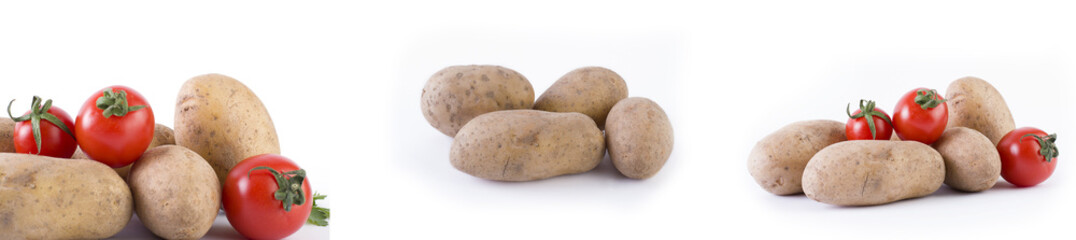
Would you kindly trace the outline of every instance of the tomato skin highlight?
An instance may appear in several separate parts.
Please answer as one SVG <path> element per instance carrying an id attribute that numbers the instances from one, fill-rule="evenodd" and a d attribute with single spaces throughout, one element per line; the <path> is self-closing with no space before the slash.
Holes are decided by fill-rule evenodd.
<path id="1" fill-rule="evenodd" d="M 153 111 L 149 104 L 141 94 L 131 88 L 117 85 L 102 89 L 96 92 L 84 103 L 76 119 L 74 131 L 79 145 L 84 153 L 90 158 L 103 163 L 113 168 L 123 167 L 132 163 L 141 157 L 148 147 L 154 136 L 155 122 Z M 98 98 L 102 96 L 104 90 L 110 88 L 117 93 L 121 90 L 126 92 L 128 105 L 133 106 L 143 105 L 144 108 L 129 112 L 122 116 L 112 116 L 105 118 L 103 114 L 103 110 L 98 108 L 96 104 Z"/>
<path id="2" fill-rule="evenodd" d="M 1034 186 L 1043 182 L 1052 175 L 1058 160 L 1056 157 L 1048 161 L 1040 153 L 1041 146 L 1035 138 L 1030 136 L 1023 137 L 1028 134 L 1033 134 L 1042 137 L 1047 137 L 1046 132 L 1032 127 L 1022 127 L 1014 130 L 1004 135 L 997 145 L 997 149 L 1000 155 L 1002 165 L 1001 176 L 1008 182 L 1019 187 L 1027 187 Z"/>
<path id="3" fill-rule="evenodd" d="M 262 154 L 245 159 L 232 168 L 227 176 L 223 190 L 222 201 L 226 215 L 231 225 L 243 236 L 253 239 L 282 239 L 296 232 L 305 224 L 310 213 L 313 203 L 309 178 L 304 179 L 302 188 L 304 193 L 305 202 L 301 205 L 292 205 L 290 211 L 285 211 L 281 201 L 274 198 L 274 192 L 279 188 L 273 175 L 267 170 L 250 170 L 254 168 L 263 166 L 272 168 L 282 173 L 300 169 L 294 162 L 287 158 L 276 154 Z"/>
<path id="4" fill-rule="evenodd" d="M 910 141 L 917 141 L 929 145 L 933 143 L 941 136 L 945 129 L 948 121 L 948 110 L 947 103 L 943 102 L 933 108 L 925 109 L 915 102 L 916 94 L 922 91 L 932 91 L 931 89 L 923 88 L 917 88 L 903 95 L 898 102 L 894 110 L 892 121 L 894 129 L 901 140 Z M 935 95 L 938 100 L 945 100 L 941 95 Z"/>
<path id="5" fill-rule="evenodd" d="M 43 119 L 39 122 L 41 137 L 41 150 L 39 153 L 33 134 L 32 124 L 29 120 L 16 123 L 13 140 L 16 153 L 31 154 L 35 154 L 59 158 L 71 158 L 77 147 L 77 140 L 49 121 Z M 74 129 L 74 124 L 70 116 L 64 111 L 58 107 L 52 106 L 46 112 L 55 116 L 69 129 Z M 23 114 L 29 114 L 29 111 Z"/>
<path id="6" fill-rule="evenodd" d="M 848 140 L 889 140 L 892 135 L 892 127 L 883 118 L 876 116 L 870 116 L 874 121 L 876 133 L 877 137 L 872 139 L 870 128 L 865 118 L 849 118 L 846 123 L 846 136 Z M 888 117 L 888 114 L 878 108 L 874 108 L 874 111 L 880 112 Z M 851 115 L 859 114 L 862 110 L 857 110 Z"/>

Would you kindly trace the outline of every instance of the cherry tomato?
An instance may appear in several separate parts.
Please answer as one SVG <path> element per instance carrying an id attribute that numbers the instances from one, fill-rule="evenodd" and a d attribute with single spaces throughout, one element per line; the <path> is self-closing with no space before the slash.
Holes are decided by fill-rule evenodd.
<path id="1" fill-rule="evenodd" d="M 889 140 L 892 135 L 892 129 L 889 116 L 885 112 L 875 106 L 874 101 L 860 100 L 860 109 L 852 113 L 848 113 L 849 118 L 846 124 L 846 137 L 850 140 Z M 867 121 L 868 117 L 874 121 Z"/>
<path id="2" fill-rule="evenodd" d="M 933 89 L 921 88 L 917 88 L 903 95 L 897 103 L 894 112 L 892 121 L 894 130 L 901 140 L 916 141 L 929 145 L 936 141 L 942 134 L 946 127 L 948 119 L 948 111 L 946 100 Z"/>
<path id="3" fill-rule="evenodd" d="M 59 108 L 52 106 L 51 100 L 47 100 L 42 106 L 41 97 L 34 96 L 30 111 L 19 117 L 10 116 L 16 122 L 13 137 L 14 146 L 17 153 L 34 154 L 59 158 L 71 158 L 77 147 L 77 142 L 71 131 L 74 127 L 74 123 L 66 112 Z M 36 116 L 39 132 L 35 133 L 33 123 Z M 8 114 L 10 115 L 10 103 Z"/>
<path id="4" fill-rule="evenodd" d="M 1000 155 L 1002 164 L 1001 175 L 1006 181 L 1020 187 L 1034 186 L 1046 180 L 1053 172 L 1057 163 L 1058 150 L 1055 144 L 1056 134 L 1047 135 L 1044 131 L 1030 127 L 1023 127 L 1012 131 L 1003 136 L 997 145 L 997 149 Z"/>
<path id="5" fill-rule="evenodd" d="M 262 154 L 245 159 L 231 169 L 225 181 L 222 198 L 225 212 L 229 222 L 239 233 L 248 238 L 257 239 L 280 239 L 288 236 L 299 230 L 307 220 L 311 211 L 313 193 L 304 171 L 288 158 L 274 154 Z M 278 184 L 280 179 L 286 183 L 283 187 Z M 277 195 L 284 198 L 278 200 Z M 289 200 L 293 204 L 286 204 Z"/>
<path id="6" fill-rule="evenodd" d="M 148 147 L 154 135 L 155 123 L 152 109 L 143 96 L 133 89 L 123 86 L 111 86 L 95 93 L 84 103 L 75 122 L 75 134 L 79 145 L 84 153 L 90 158 L 103 163 L 113 168 L 123 167 L 137 160 Z"/>

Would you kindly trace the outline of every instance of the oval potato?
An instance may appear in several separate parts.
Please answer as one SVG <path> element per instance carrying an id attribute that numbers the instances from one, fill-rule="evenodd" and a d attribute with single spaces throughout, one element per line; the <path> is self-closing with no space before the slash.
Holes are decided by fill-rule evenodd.
<path id="1" fill-rule="evenodd" d="M 434 74 L 426 83 L 421 94 L 421 110 L 429 124 L 446 135 L 452 137 L 469 121 L 482 114 L 495 111 L 532 108 L 534 103 L 534 91 L 529 81 L 518 72 L 501 66 L 485 65 L 448 66 Z"/>
<path id="2" fill-rule="evenodd" d="M 944 183 L 954 189 L 969 192 L 979 192 L 993 187 L 1000 176 L 1001 166 L 1000 155 L 988 138 L 979 132 L 965 127 L 948 128 L 932 146 L 943 156 L 946 171 Z"/>
<path id="3" fill-rule="evenodd" d="M 7 239 L 101 239 L 110 237 L 120 232 L 128 223 L 132 216 L 132 195 L 126 183 L 108 166 L 93 160 L 63 159 L 35 155 L 8 153 L 0 153 L 0 238 Z"/>
<path id="4" fill-rule="evenodd" d="M 196 153 L 183 147 L 174 145 L 167 145 L 153 148 L 143 154 L 141 158 L 132 165 L 128 181 L 134 200 L 136 213 L 147 228 L 156 235 L 166 239 L 197 239 L 205 235 L 213 224 L 221 204 L 221 188 L 212 167 Z"/>
<path id="5" fill-rule="evenodd" d="M 591 118 L 579 113 L 556 113 L 533 110 L 509 110 L 489 113 L 479 116 L 462 128 L 452 144 L 450 155 L 451 164 L 458 170 L 479 178 L 501 181 L 529 181 L 543 179 L 561 175 L 580 173 L 594 169 L 604 157 L 605 152 L 604 137 Z"/>
<path id="6" fill-rule="evenodd" d="M 990 139 L 995 146 L 1005 134 L 1015 129 L 1015 123 L 1008 107 L 1000 92 L 987 82 L 981 79 L 973 77 L 965 77 L 954 81 L 947 87 L 946 96 L 949 112 L 947 128 L 966 127 L 978 131 Z"/>
<path id="7" fill-rule="evenodd" d="M 825 203 L 844 206 L 859 206 L 883 204 L 905 199 L 926 196 L 937 190 L 945 179 L 945 167 L 941 155 L 928 145 L 915 141 L 863 140 L 836 143 L 820 151 L 808 162 L 803 174 L 803 189 L 808 198 Z"/>
<path id="8" fill-rule="evenodd" d="M 280 147 L 278 137 L 272 119 L 260 99 L 246 86 L 233 78 L 219 74 L 207 74 L 194 77 L 184 83 L 177 97 L 175 112 L 175 141 L 177 145 L 185 147 L 198 153 L 214 168 L 221 186 L 232 166 L 249 157 L 265 153 L 280 154 Z"/>
<path id="9" fill-rule="evenodd" d="M 0 152 L 4 152 L 11 153 L 15 152 L 14 141 L 14 133 L 15 123 L 12 119 L 8 118 L 0 118 Z"/>
<path id="10" fill-rule="evenodd" d="M 609 112 L 605 130 L 607 148 L 614 167 L 625 176 L 635 179 L 645 179 L 654 176 L 664 165 L 672 153 L 674 141 L 673 130 L 670 122 L 665 112 L 659 105 L 647 98 L 633 97 L 619 101 Z"/>
<path id="11" fill-rule="evenodd" d="M 602 130 L 606 127 L 605 122 L 610 110 L 620 101 L 628 97 L 627 85 L 619 75 L 611 70 L 601 67 L 583 67 L 572 71 L 564 75 L 549 88 L 535 101 L 533 109 L 552 112 L 579 112 L 591 117 Z"/>
<path id="12" fill-rule="evenodd" d="M 845 129 L 845 124 L 837 121 L 829 120 L 812 120 L 792 123 L 768 135 L 756 143 L 751 152 L 748 159 L 748 169 L 750 174 L 761 187 L 771 193 L 778 195 L 788 195 L 802 193 L 801 181 L 804 169 L 811 158 L 819 151 L 832 144 L 846 140 Z"/>

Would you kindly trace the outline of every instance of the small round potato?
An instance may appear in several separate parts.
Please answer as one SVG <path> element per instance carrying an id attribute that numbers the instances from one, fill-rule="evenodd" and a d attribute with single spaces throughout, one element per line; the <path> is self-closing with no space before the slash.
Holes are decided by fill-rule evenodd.
<path id="1" fill-rule="evenodd" d="M 221 188 L 212 167 L 196 153 L 184 147 L 174 145 L 158 146 L 148 151 L 137 161 L 133 164 L 128 181 L 134 198 L 135 211 L 146 227 L 158 236 L 168 239 L 198 239 L 206 234 L 216 218 L 221 202 Z"/>
<path id="2" fill-rule="evenodd" d="M 986 81 L 973 77 L 966 77 L 954 81 L 947 87 L 946 96 L 949 111 L 947 128 L 966 127 L 978 131 L 991 140 L 992 144 L 996 145 L 1005 134 L 1015 129 L 1015 123 L 1008 106 L 999 91 Z"/>
<path id="3" fill-rule="evenodd" d="M 14 131 L 15 123 L 12 119 L 8 118 L 0 118 L 0 152 L 6 152 L 11 153 L 15 152 L 14 141 Z"/>
<path id="4" fill-rule="evenodd" d="M 844 206 L 860 206 L 884 204 L 904 199 L 926 196 L 936 191 L 945 179 L 945 167 L 941 155 L 928 145 L 915 141 L 863 140 L 839 142 L 816 153 L 807 164 L 803 174 L 803 189 L 808 198 L 825 203 Z"/>
<path id="5" fill-rule="evenodd" d="M 638 97 L 633 97 L 622 100 L 613 107 L 609 113 L 605 128 L 607 149 L 613 164 L 624 176 L 635 179 L 644 179 L 652 177 L 662 168 L 672 153 L 674 141 L 673 130 L 670 121 L 662 108 L 650 99 Z"/>
<path id="6" fill-rule="evenodd" d="M 532 110 L 508 110 L 484 114 L 474 119 L 461 129 L 452 145 L 450 152 L 450 161 L 455 168 L 463 172 L 479 178 L 501 181 L 528 181 L 544 179 L 561 175 L 581 173 L 594 169 L 603 159 L 605 152 L 604 137 L 591 118 L 579 113 L 557 113 Z"/>
<path id="7" fill-rule="evenodd" d="M 969 192 L 977 192 L 989 189 L 994 186 L 1000 175 L 1001 165 L 999 153 L 989 139 L 977 131 L 963 127 L 948 128 L 932 146 L 942 155 L 946 170 L 944 183 L 954 189 Z"/>
<path id="8" fill-rule="evenodd" d="M 532 108 L 534 103 L 534 91 L 529 81 L 518 72 L 501 66 L 485 65 L 468 65 L 466 66 L 450 66 L 439 71 L 430 77 L 422 91 L 421 98 L 421 109 L 425 118 L 432 126 L 446 135 L 452 137 L 469 121 L 482 114 L 495 111 Z"/>
<path id="9" fill-rule="evenodd" d="M 612 108 L 620 101 L 628 97 L 627 85 L 619 75 L 611 70 L 600 67 L 583 67 L 572 71 L 566 74 L 559 79 L 538 98 L 534 105 L 534 109 L 553 112 L 577 112 L 582 113 L 592 118 L 600 128 L 604 129 L 607 115 Z"/>
<path id="10" fill-rule="evenodd" d="M 748 169 L 750 174 L 764 190 L 777 195 L 788 195 L 802 193 L 801 181 L 804 169 L 811 158 L 819 151 L 832 144 L 846 140 L 845 129 L 845 124 L 837 121 L 829 120 L 812 120 L 792 123 L 768 135 L 756 143 L 751 152 L 748 159 Z"/>

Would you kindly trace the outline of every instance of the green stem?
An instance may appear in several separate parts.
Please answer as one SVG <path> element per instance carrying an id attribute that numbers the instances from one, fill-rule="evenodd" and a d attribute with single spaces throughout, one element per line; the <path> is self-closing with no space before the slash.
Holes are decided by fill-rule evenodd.
<path id="1" fill-rule="evenodd" d="M 268 170 L 274 177 L 277 182 L 278 190 L 274 192 L 273 196 L 274 198 L 283 202 L 283 207 L 286 211 L 290 211 L 292 205 L 303 205 L 305 201 L 305 196 L 302 188 L 302 184 L 306 175 L 305 170 L 301 169 L 282 173 L 272 168 L 264 166 L 259 166 L 248 171 L 248 177 L 253 170 Z"/>
<path id="2" fill-rule="evenodd" d="M 1040 155 L 1044 157 L 1048 163 L 1050 162 L 1059 155 L 1059 152 L 1055 142 L 1057 137 L 1056 133 L 1043 137 L 1032 133 L 1030 133 L 1021 137 L 1020 140 L 1021 141 L 1026 137 L 1030 136 L 1036 139 L 1040 145 Z"/>

